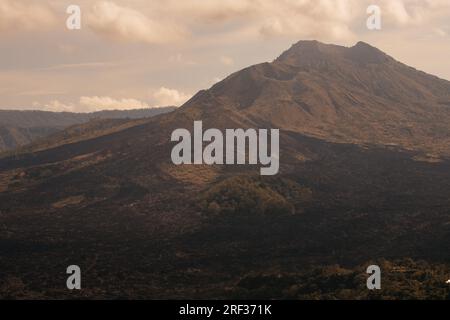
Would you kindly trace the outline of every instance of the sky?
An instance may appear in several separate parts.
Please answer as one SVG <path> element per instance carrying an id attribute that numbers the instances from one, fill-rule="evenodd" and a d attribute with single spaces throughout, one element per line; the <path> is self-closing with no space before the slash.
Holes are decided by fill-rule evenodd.
<path id="1" fill-rule="evenodd" d="M 273 60 L 297 41 L 311 39 L 348 46 L 362 40 L 379 48 L 400 61 L 450 81 L 450 0 L 164 0 L 67 0 L 0 0 L 0 109 L 34 109 L 54 111 L 90 112 L 98 110 L 127 109 L 181 105 L 199 90 L 206 89 L 230 74 L 250 65 Z M 369 15 L 366 8 L 376 4 L 381 10 L 381 30 L 368 30 L 366 23 Z M 70 15 L 66 11 L 70 5 L 77 5 L 81 10 L 81 30 L 68 30 L 66 23 Z"/>

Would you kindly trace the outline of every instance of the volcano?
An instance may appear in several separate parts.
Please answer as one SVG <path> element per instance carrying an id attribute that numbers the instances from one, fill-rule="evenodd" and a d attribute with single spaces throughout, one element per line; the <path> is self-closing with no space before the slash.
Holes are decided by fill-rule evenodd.
<path id="1" fill-rule="evenodd" d="M 0 160 L 0 264 L 1 270 L 0 295 L 33 298 L 75 296 L 65 289 L 65 267 L 78 264 L 83 272 L 84 288 L 79 297 L 105 298 L 370 298 L 363 276 L 368 265 L 376 261 L 391 277 L 381 297 L 445 298 L 450 253 L 450 161 L 450 82 L 411 68 L 362 41 L 349 48 L 313 41 L 300 41 L 272 62 L 255 65 L 235 73 L 207 90 L 201 91 L 176 111 L 144 120 L 128 120 L 119 127 L 106 130 L 75 130 L 49 138 L 48 142 L 28 146 Z M 275 177 L 261 177 L 254 166 L 174 165 L 171 160 L 171 133 L 178 128 L 192 128 L 194 121 L 203 121 L 204 128 L 231 128 L 280 129 L 280 173 Z M 426 280 L 426 289 L 404 286 L 405 274 L 394 270 L 414 270 L 414 277 Z M 434 269 L 432 278 L 423 276 Z"/>
<path id="2" fill-rule="evenodd" d="M 260 64 L 235 73 L 209 90 L 201 92 L 183 107 L 187 109 L 197 109 L 201 114 L 223 110 L 231 110 L 255 124 L 259 123 L 336 142 L 383 144 L 396 144 L 406 148 L 419 149 L 448 155 L 449 137 L 448 123 L 450 114 L 450 86 L 449 82 L 413 69 L 395 60 L 379 50 L 361 41 L 351 48 L 325 44 L 315 41 L 300 41 L 273 62 Z"/>

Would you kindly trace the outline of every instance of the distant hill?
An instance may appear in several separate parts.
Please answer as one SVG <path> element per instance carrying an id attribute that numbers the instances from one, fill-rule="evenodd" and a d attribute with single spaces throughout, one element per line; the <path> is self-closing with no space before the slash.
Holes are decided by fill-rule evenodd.
<path id="1" fill-rule="evenodd" d="M 58 127 L 39 127 L 27 128 L 4 126 L 0 126 L 0 152 L 13 149 L 19 146 L 25 145 L 29 143 L 34 140 L 49 136 L 50 135 L 59 131 Z"/>
<path id="2" fill-rule="evenodd" d="M 74 125 L 83 124 L 93 120 L 104 119 L 138 119 L 152 117 L 156 115 L 173 111 L 176 107 L 159 108 L 127 110 L 123 110 L 102 111 L 90 113 L 51 112 L 45 111 L 28 111 L 6 110 L 0 110 L 0 152 L 12 150 L 18 147 L 23 146 Z"/>
<path id="3" fill-rule="evenodd" d="M 420 149 L 433 154 L 450 156 L 450 82 L 417 70 L 402 63 L 364 42 L 358 42 L 355 46 L 347 47 L 325 44 L 315 41 L 300 41 L 282 54 L 272 63 L 264 63 L 252 66 L 233 74 L 210 89 L 199 93 L 179 110 L 197 109 L 198 119 L 212 118 L 214 122 L 222 121 L 216 114 L 226 109 L 228 115 L 235 113 L 234 119 L 243 118 L 257 124 L 263 124 L 308 135 L 329 141 L 364 144 L 398 145 L 408 149 Z"/>

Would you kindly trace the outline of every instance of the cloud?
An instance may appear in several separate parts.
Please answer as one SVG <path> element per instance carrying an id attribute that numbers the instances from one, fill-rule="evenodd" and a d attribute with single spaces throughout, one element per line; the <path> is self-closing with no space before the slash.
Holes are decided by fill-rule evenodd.
<path id="1" fill-rule="evenodd" d="M 391 15 L 398 23 L 402 24 L 406 24 L 411 21 L 413 20 L 413 18 L 407 10 L 403 1 L 395 0 L 391 0 L 387 2 L 385 2 L 385 8 L 387 9 L 387 13 Z"/>
<path id="2" fill-rule="evenodd" d="M 191 95 L 186 94 L 178 91 L 174 89 L 170 89 L 165 87 L 160 87 L 157 91 L 153 93 L 153 97 L 156 101 L 157 106 L 180 106 L 186 102 L 191 98 Z"/>
<path id="3" fill-rule="evenodd" d="M 263 22 L 259 29 L 259 33 L 266 37 L 285 35 L 303 38 L 326 38 L 336 40 L 344 40 L 349 39 L 354 35 L 350 28 L 356 16 L 356 12 L 363 12 L 361 1 L 347 0 L 337 0 L 333 1 L 325 0 L 318 1 L 308 0 L 299 1 L 285 0 L 280 0 L 279 6 L 273 1 L 265 3 L 261 10 L 260 15 Z"/>
<path id="4" fill-rule="evenodd" d="M 220 59 L 220 61 L 223 65 L 230 66 L 234 65 L 234 61 L 231 57 L 225 56 L 221 56 Z"/>
<path id="5" fill-rule="evenodd" d="M 347 38 L 351 35 L 348 25 L 356 15 L 359 7 L 364 9 L 358 10 L 364 14 L 365 10 L 360 0 L 234 0 L 187 0 L 183 1 L 169 0 L 167 4 L 167 14 L 175 14 L 189 26 L 207 25 L 209 31 L 225 34 L 233 33 L 238 35 L 243 33 L 255 37 L 261 36 L 266 37 L 284 35 L 302 37 L 312 37 L 323 36 L 333 38 Z M 250 27 L 253 31 L 248 33 Z M 240 34 L 237 30 L 243 31 Z"/>
<path id="6" fill-rule="evenodd" d="M 130 98 L 126 99 L 115 99 L 111 97 L 103 96 L 94 96 L 90 97 L 86 96 L 82 96 L 77 103 L 68 103 L 57 100 L 51 100 L 50 102 L 46 103 L 33 102 L 33 108 L 46 111 L 61 112 L 92 112 L 106 110 L 129 110 L 151 108 L 148 104 L 139 100 Z"/>
<path id="7" fill-rule="evenodd" d="M 450 1 L 446 0 L 382 0 L 381 5 L 384 14 L 388 19 L 391 22 L 400 26 L 412 25 L 421 26 L 429 25 L 430 22 L 434 22 L 439 16 L 446 12 L 445 10 L 450 8 Z M 448 10 L 447 12 L 447 18 L 448 16 Z"/>
<path id="8" fill-rule="evenodd" d="M 75 112 L 75 108 L 74 105 L 68 104 L 63 103 L 58 100 L 53 100 L 48 103 L 42 104 L 38 102 L 33 102 L 33 107 L 38 110 L 48 111 L 55 112 Z"/>
<path id="9" fill-rule="evenodd" d="M 357 38 L 358 31 L 365 28 L 366 9 L 370 5 L 374 4 L 374 0 L 210 0 L 206 1 L 202 0 L 168 0 L 158 9 L 165 15 L 171 15 L 183 23 L 188 29 L 192 29 L 207 26 L 204 37 L 211 37 L 220 41 L 224 38 L 236 41 L 242 36 L 256 38 L 257 36 L 268 37 L 290 36 L 289 37 L 353 41 Z M 384 21 L 389 24 L 402 27 L 408 25 L 427 26 L 438 23 L 435 18 L 442 15 L 450 9 L 450 0 L 380 0 L 375 3 L 381 6 Z M 235 35 L 230 39 L 229 35 Z"/>
<path id="10" fill-rule="evenodd" d="M 367 6 L 375 2 L 371 0 L 189 0 L 117 0 L 111 1 L 107 0 L 97 1 L 92 5 L 86 0 L 79 0 L 83 10 L 86 10 L 86 24 L 93 32 L 106 36 L 111 39 L 129 42 L 140 42 L 152 44 L 171 44 L 180 42 L 194 35 L 199 39 L 206 41 L 227 39 L 231 41 L 244 40 L 250 38 L 287 36 L 301 38 L 315 38 L 325 40 L 355 40 L 356 35 L 361 28 L 365 28 L 364 20 Z M 61 12 L 61 4 L 55 1 L 0 0 L 0 30 L 24 29 L 33 30 L 54 25 L 56 21 L 64 19 L 65 15 L 55 18 L 55 12 Z M 377 4 L 382 8 L 383 18 L 387 22 L 398 26 L 413 25 L 427 26 L 432 22 L 431 28 L 440 27 L 433 19 L 446 13 L 450 6 L 450 0 L 378 0 Z"/>
<path id="11" fill-rule="evenodd" d="M 101 1 L 95 3 L 88 15 L 87 22 L 89 27 L 95 32 L 109 37 L 118 40 L 134 42 L 142 42 L 154 44 L 171 42 L 181 40 L 186 36 L 186 32 L 182 28 L 159 17 L 159 19 L 151 19 L 142 13 L 134 9 L 117 5 L 113 2 L 109 1 Z"/>
<path id="12" fill-rule="evenodd" d="M 84 96 L 79 99 L 80 107 L 80 111 L 87 112 L 103 110 L 125 110 L 138 109 L 149 108 L 149 105 L 147 103 L 134 99 L 116 99 L 109 97 L 102 97 L 96 96 L 90 97 Z"/>
<path id="13" fill-rule="evenodd" d="M 168 10 L 175 13 L 180 16 L 191 17 L 197 21 L 210 23 L 225 22 L 235 19 L 237 17 L 246 17 L 256 11 L 260 1 L 248 0 L 186 0 L 182 1 L 176 0 L 168 0 L 164 2 L 164 7 Z"/>
<path id="14" fill-rule="evenodd" d="M 0 0 L 0 32 L 7 32 L 23 30 L 29 31 L 44 30 L 55 25 L 57 20 L 53 11 L 49 7 L 44 4 L 32 1 L 16 0 Z"/>

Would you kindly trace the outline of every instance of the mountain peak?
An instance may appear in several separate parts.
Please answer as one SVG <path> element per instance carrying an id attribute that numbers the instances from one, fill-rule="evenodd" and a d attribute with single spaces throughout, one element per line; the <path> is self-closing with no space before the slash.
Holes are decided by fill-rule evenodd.
<path id="1" fill-rule="evenodd" d="M 302 40 L 290 46 L 292 47 L 285 52 L 275 61 L 281 62 L 285 62 L 295 65 L 302 62 L 310 62 L 320 60 L 326 55 L 331 54 L 337 50 L 341 50 L 341 47 L 334 45 L 325 44 L 315 40 Z"/>
<path id="2" fill-rule="evenodd" d="M 294 47 L 313 47 L 317 48 L 319 45 L 323 45 L 324 44 L 316 40 L 301 40 L 291 46 Z"/>
<path id="3" fill-rule="evenodd" d="M 375 47 L 374 47 L 367 43 L 360 41 L 355 45 L 348 49 L 348 57 L 355 61 L 364 63 L 383 63 L 392 60 L 389 56 L 382 51 Z"/>
<path id="4" fill-rule="evenodd" d="M 363 41 L 359 41 L 353 46 L 356 47 L 368 47 L 373 48 L 377 49 L 376 48 L 367 43 Z"/>
<path id="5" fill-rule="evenodd" d="M 367 43 L 360 41 L 351 47 L 347 47 L 331 44 L 327 44 L 314 40 L 301 40 L 293 45 L 278 58 L 274 61 L 294 65 L 309 65 L 320 62 L 344 59 L 359 63 L 381 63 L 388 62 L 391 58 L 383 52 Z"/>

